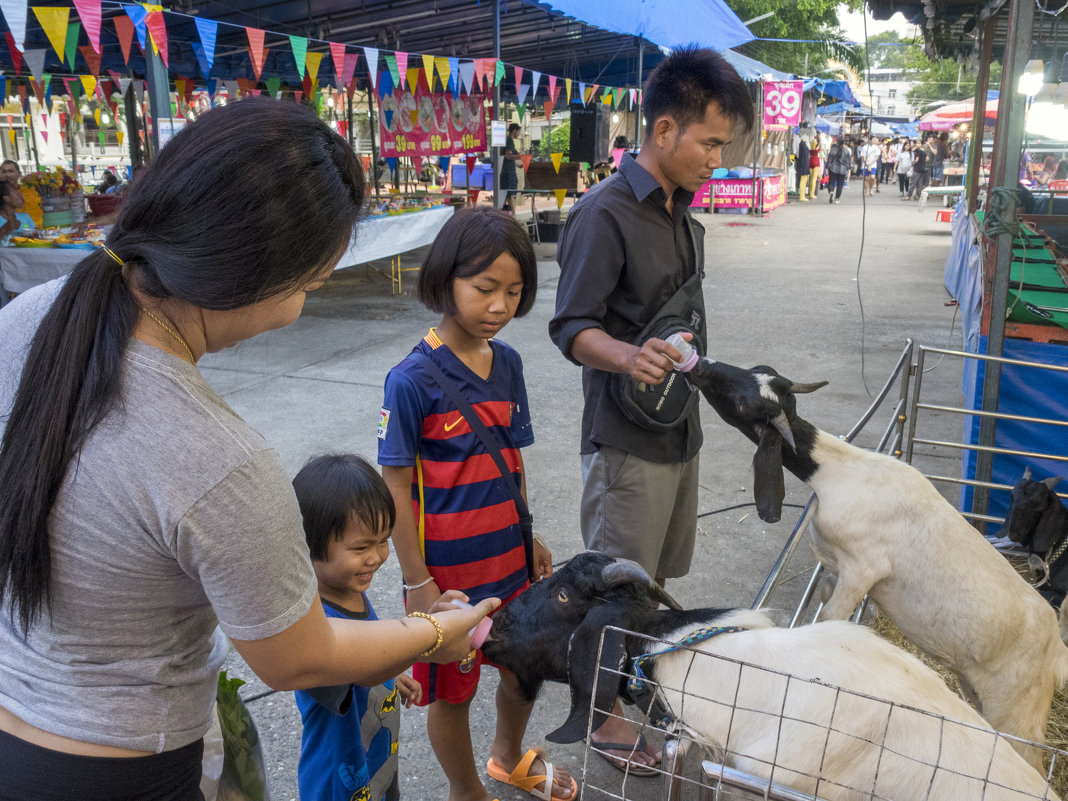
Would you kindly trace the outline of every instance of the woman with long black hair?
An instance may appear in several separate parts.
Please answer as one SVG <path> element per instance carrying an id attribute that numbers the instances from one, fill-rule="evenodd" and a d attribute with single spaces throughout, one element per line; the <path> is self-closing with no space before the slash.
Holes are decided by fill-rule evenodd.
<path id="1" fill-rule="evenodd" d="M 470 610 L 440 611 L 406 621 L 328 621 L 319 603 L 295 497 L 277 453 L 206 384 L 195 365 L 200 357 L 295 320 L 307 293 L 324 283 L 349 242 L 364 203 L 364 180 L 359 160 L 342 138 L 298 104 L 253 98 L 210 111 L 167 144 L 126 197 L 106 247 L 82 260 L 68 277 L 32 289 L 0 311 L 0 717 L 0 800 L 200 799 L 202 736 L 208 728 L 219 668 L 228 651 L 227 636 L 251 668 L 272 687 L 290 689 L 353 683 L 375 684 L 417 660 L 456 662 L 471 650 L 467 631 L 496 604 L 490 599 Z"/>

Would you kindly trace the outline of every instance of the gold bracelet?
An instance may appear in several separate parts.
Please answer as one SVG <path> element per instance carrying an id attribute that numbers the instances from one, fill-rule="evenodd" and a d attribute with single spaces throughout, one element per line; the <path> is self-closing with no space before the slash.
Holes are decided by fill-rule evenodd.
<path id="1" fill-rule="evenodd" d="M 435 643 L 427 650 L 420 654 L 420 658 L 428 658 L 439 649 L 444 640 L 444 633 L 440 624 L 434 616 L 420 611 L 409 612 L 407 617 L 414 617 L 426 619 L 432 623 L 436 630 L 437 638 Z"/>

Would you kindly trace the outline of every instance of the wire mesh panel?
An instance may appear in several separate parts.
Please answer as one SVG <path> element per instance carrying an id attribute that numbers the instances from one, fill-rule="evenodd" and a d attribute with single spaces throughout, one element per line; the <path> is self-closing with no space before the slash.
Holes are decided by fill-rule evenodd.
<path id="1" fill-rule="evenodd" d="M 851 623 L 832 623 L 808 626 L 807 643 L 825 636 L 830 648 L 794 658 L 787 652 L 781 656 L 786 663 L 813 666 L 825 655 L 829 659 L 820 675 L 801 676 L 710 650 L 706 645 L 682 646 L 628 632 L 656 657 L 655 677 L 644 682 L 663 701 L 672 719 L 661 766 L 663 799 L 815 801 L 1027 801 L 1058 798 L 1050 782 L 1068 753 L 992 731 L 978 714 L 941 684 L 942 694 L 934 691 L 925 666 L 887 643 L 868 649 L 874 634 Z M 715 640 L 717 647 L 769 657 L 779 645 L 798 647 L 800 630 L 768 628 L 743 641 L 733 632 Z M 649 782 L 624 776 L 614 786 L 583 785 L 583 798 L 652 799 Z M 879 664 L 840 658 L 835 640 L 855 636 L 856 651 Z M 601 668 L 596 682 L 633 682 L 626 665 L 621 669 Z M 1047 767 L 1042 775 L 1018 754 L 1020 748 L 1039 754 Z M 855 687 L 847 689 L 824 680 L 822 676 L 844 678 Z M 856 690 L 880 686 L 892 700 Z M 904 702 L 922 698 L 923 707 Z"/>

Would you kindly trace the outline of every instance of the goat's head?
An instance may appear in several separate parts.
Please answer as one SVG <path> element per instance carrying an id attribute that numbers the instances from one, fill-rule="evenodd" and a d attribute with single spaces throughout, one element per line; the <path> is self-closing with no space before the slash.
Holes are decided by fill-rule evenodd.
<path id="1" fill-rule="evenodd" d="M 1033 553 L 1044 555 L 1057 543 L 1064 533 L 1064 511 L 1060 499 L 1053 489 L 1062 479 L 1057 476 L 1038 481 L 1032 480 L 1029 466 L 1011 492 L 1010 505 L 1006 512 L 1005 524 L 997 536 L 1007 537 Z"/>
<path id="2" fill-rule="evenodd" d="M 598 669 L 619 670 L 625 656 L 625 637 L 617 632 L 606 632 L 601 650 L 601 630 L 606 626 L 643 631 L 643 622 L 662 603 L 678 607 L 638 564 L 587 551 L 577 555 L 546 579 L 536 583 L 496 613 L 483 652 L 489 660 L 514 672 L 522 692 L 532 701 L 544 680 L 570 683 L 572 700 L 568 722 L 546 737 L 553 742 L 575 742 L 585 736 L 593 688 L 597 686 L 596 710 L 611 709 L 621 685 L 610 672 L 598 675 Z M 607 717 L 603 713 L 595 713 L 594 729 Z"/>
<path id="3" fill-rule="evenodd" d="M 766 522 L 777 522 L 781 516 L 781 507 L 785 492 L 782 470 L 782 446 L 784 441 L 793 450 L 795 446 L 794 430 L 797 420 L 795 394 L 812 392 L 826 385 L 826 381 L 800 385 L 778 374 L 773 368 L 761 365 L 746 370 L 703 357 L 688 375 L 722 419 L 750 438 L 758 447 L 754 460 L 754 493 L 759 517 Z"/>

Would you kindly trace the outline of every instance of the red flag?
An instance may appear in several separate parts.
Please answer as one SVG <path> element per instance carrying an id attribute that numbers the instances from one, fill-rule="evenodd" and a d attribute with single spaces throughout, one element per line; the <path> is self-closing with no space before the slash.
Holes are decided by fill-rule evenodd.
<path id="1" fill-rule="evenodd" d="M 165 65 L 169 67 L 168 46 L 166 29 L 162 11 L 152 11 L 147 14 L 146 21 L 146 25 Z"/>
<path id="2" fill-rule="evenodd" d="M 344 120 L 338 120 L 337 123 L 337 128 L 338 132 L 343 138 L 347 138 L 348 128 L 348 122 Z"/>
<path id="3" fill-rule="evenodd" d="M 134 31 L 134 26 L 132 20 L 124 14 L 113 17 L 113 21 L 120 44 L 125 64 L 129 63 L 131 44 Z"/>
<path id="4" fill-rule="evenodd" d="M 477 155 L 467 155 L 466 160 L 466 167 L 468 174 L 472 173 L 474 167 L 477 162 Z"/>
<path id="5" fill-rule="evenodd" d="M 294 90 L 294 97 L 296 102 L 300 103 L 302 99 L 304 93 L 300 90 Z"/>
<path id="6" fill-rule="evenodd" d="M 99 76 L 101 64 L 101 56 L 100 52 L 96 51 L 89 45 L 83 45 L 78 48 L 90 69 L 90 74 L 94 76 Z"/>
<path id="7" fill-rule="evenodd" d="M 481 189 L 468 189 L 468 196 L 471 203 L 473 205 L 477 204 L 478 199 Z"/>
<path id="8" fill-rule="evenodd" d="M 258 81 L 263 69 L 266 53 L 264 46 L 265 30 L 254 28 L 246 26 L 246 31 L 249 41 L 248 50 L 252 63 L 254 73 Z"/>
<path id="9" fill-rule="evenodd" d="M 9 30 L 5 35 L 15 70 L 16 75 L 20 75 L 23 55 L 16 45 L 12 35 Z"/>

